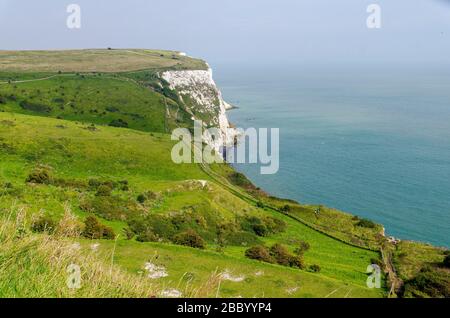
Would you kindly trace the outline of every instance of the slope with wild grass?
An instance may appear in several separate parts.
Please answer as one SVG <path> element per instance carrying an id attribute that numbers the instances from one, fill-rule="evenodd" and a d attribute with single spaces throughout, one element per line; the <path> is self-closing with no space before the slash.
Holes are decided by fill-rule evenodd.
<path id="1" fill-rule="evenodd" d="M 307 226 L 281 213 L 256 206 L 229 192 L 214 180 L 198 165 L 183 164 L 178 166 L 170 160 L 170 149 L 173 144 L 169 135 L 103 126 L 96 126 L 70 121 L 5 112 L 0 114 L 0 147 L 1 177 L 0 205 L 3 221 L 13 205 L 26 211 L 28 226 L 25 230 L 30 239 L 41 241 L 48 238 L 79 243 L 83 250 L 88 250 L 92 244 L 99 244 L 97 257 L 106 259 L 114 252 L 113 264 L 129 274 L 149 283 L 163 286 L 159 291 L 175 290 L 188 297 L 190 288 L 199 290 L 216 274 L 221 283 L 214 295 L 224 296 L 349 297 L 375 297 L 384 295 L 384 290 L 367 288 L 365 271 L 368 264 L 379 257 L 378 253 L 342 243 Z M 81 224 L 92 215 L 119 236 L 115 244 L 113 240 L 85 237 L 53 238 L 53 234 L 43 234 L 35 224 L 43 216 L 53 220 L 56 225 L 63 218 L 68 207 Z M 246 251 L 250 246 L 282 244 L 291 254 L 305 242 L 310 246 L 302 253 L 303 269 L 251 260 L 245 257 Z M 182 241 L 173 239 L 193 228 L 205 243 L 200 250 L 184 246 Z M 16 295 L 27 295 L 19 281 L 33 280 L 34 275 L 17 275 Z M 228 166 L 216 165 L 213 170 L 226 176 L 232 171 Z M 168 274 L 154 279 L 155 267 Z M 10 245 L 4 245 L 6 255 Z M 2 268 L 6 276 L 8 267 Z M 11 290 L 3 294 L 11 296 Z M 47 293 L 43 288 L 40 295 Z"/>

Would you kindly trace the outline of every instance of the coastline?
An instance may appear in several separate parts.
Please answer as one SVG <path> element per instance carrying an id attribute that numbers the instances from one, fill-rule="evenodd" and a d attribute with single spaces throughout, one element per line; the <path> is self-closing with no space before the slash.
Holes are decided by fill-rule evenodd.
<path id="1" fill-rule="evenodd" d="M 231 122 L 238 127 L 280 127 L 282 147 L 280 161 L 280 170 L 276 177 L 260 177 L 254 167 L 234 165 L 234 168 L 248 176 L 254 184 L 279 197 L 287 197 L 306 204 L 321 204 L 362 217 L 374 220 L 386 227 L 386 236 L 448 248 L 449 242 L 445 235 L 448 216 L 445 209 L 448 200 L 441 195 L 444 184 L 439 174 L 435 174 L 436 163 L 449 161 L 437 156 L 443 145 L 421 137 L 417 134 L 404 134 L 407 125 L 398 131 L 390 125 L 391 118 L 375 117 L 377 126 L 364 124 L 365 116 L 348 117 L 333 111 L 336 107 L 340 108 L 345 100 L 335 102 L 337 106 L 322 108 L 319 98 L 317 106 L 303 105 L 301 97 L 321 98 L 319 94 L 310 94 L 301 87 L 320 87 L 313 77 L 310 84 L 308 74 L 292 75 L 284 69 L 274 75 L 274 79 L 285 77 L 289 85 L 275 84 L 271 78 L 250 84 L 261 77 L 256 69 L 252 75 L 249 70 L 221 66 L 217 72 L 219 84 L 227 100 L 239 106 L 237 110 L 228 114 Z M 331 80 L 324 83 L 323 89 L 338 94 L 342 85 L 335 86 L 335 82 Z M 350 106 L 341 111 L 355 111 L 356 107 Z M 426 203 L 420 199 L 426 188 Z M 415 105 L 408 116 L 416 116 Z M 417 146 L 412 148 L 407 146 L 415 142 Z M 302 178 L 294 178 L 297 172 Z M 326 166 L 328 158 L 332 165 Z M 416 170 L 424 165 L 425 170 Z M 390 106 L 390 99 L 384 107 Z M 379 106 L 373 110 L 379 111 Z M 406 160 L 406 165 L 400 164 Z"/>

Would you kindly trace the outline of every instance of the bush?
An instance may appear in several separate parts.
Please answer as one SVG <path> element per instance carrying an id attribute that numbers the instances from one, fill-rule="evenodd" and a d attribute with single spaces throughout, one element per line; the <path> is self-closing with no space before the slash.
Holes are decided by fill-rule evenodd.
<path id="1" fill-rule="evenodd" d="M 105 226 L 99 222 L 99 221 L 96 217 L 92 216 L 88 216 L 84 222 L 85 226 L 84 230 L 82 234 L 84 237 L 92 239 L 102 239 L 100 238 L 109 239 L 113 239 L 115 238 L 115 234 L 112 228 Z"/>
<path id="2" fill-rule="evenodd" d="M 34 168 L 28 176 L 26 180 L 26 182 L 32 183 L 43 184 L 50 184 L 52 181 L 52 176 L 51 172 L 49 168 L 44 166 L 39 166 L 35 168 Z"/>
<path id="3" fill-rule="evenodd" d="M 260 201 L 258 201 L 256 205 L 257 205 L 258 208 L 264 208 L 264 203 Z"/>
<path id="4" fill-rule="evenodd" d="M 129 190 L 129 186 L 127 185 L 129 185 L 128 180 L 121 180 L 117 183 L 119 184 L 119 189 L 122 191 L 127 191 Z"/>
<path id="5" fill-rule="evenodd" d="M 295 256 L 290 256 L 289 265 L 291 267 L 295 267 L 300 269 L 304 269 L 305 267 L 303 257 L 300 255 L 293 255 Z"/>
<path id="6" fill-rule="evenodd" d="M 40 217 L 34 220 L 33 221 L 31 225 L 31 231 L 40 233 L 42 232 L 46 232 L 50 234 L 54 232 L 56 227 L 56 222 L 51 218 L 47 216 L 40 216 Z"/>
<path id="7" fill-rule="evenodd" d="M 88 182 L 89 187 L 92 189 L 97 189 L 101 184 L 101 182 L 99 180 L 95 179 L 89 179 Z"/>
<path id="8" fill-rule="evenodd" d="M 269 232 L 266 226 L 263 221 L 259 218 L 255 216 L 251 216 L 253 217 L 248 217 L 243 221 L 242 226 L 243 230 L 250 231 L 254 232 L 256 235 L 261 236 L 265 236 L 269 234 Z"/>
<path id="9" fill-rule="evenodd" d="M 110 196 L 112 191 L 112 189 L 109 185 L 103 184 L 99 186 L 96 193 L 96 196 Z"/>
<path id="10" fill-rule="evenodd" d="M 92 216 L 88 216 L 85 221 L 84 224 L 85 224 L 85 228 L 82 234 L 85 237 L 92 239 L 100 239 L 103 235 L 103 228 L 98 219 Z"/>
<path id="11" fill-rule="evenodd" d="M 141 232 L 137 235 L 136 240 L 140 242 L 157 242 L 159 239 L 157 235 L 150 230 L 145 230 L 147 231 Z"/>
<path id="12" fill-rule="evenodd" d="M 111 227 L 105 226 L 103 226 L 103 233 L 102 238 L 106 239 L 111 240 L 115 239 L 116 236 L 114 231 Z"/>
<path id="13" fill-rule="evenodd" d="M 116 220 L 125 221 L 135 216 L 138 212 L 137 206 L 134 201 L 129 201 L 126 199 L 114 196 L 96 196 L 92 198 L 84 198 L 80 203 L 80 208 L 84 211 L 93 213 L 105 219 L 110 220 Z"/>
<path id="14" fill-rule="evenodd" d="M 419 297 L 446 298 L 450 298 L 450 279 L 449 274 L 443 271 L 442 272 L 427 266 L 426 266 L 412 279 L 406 282 L 404 286 L 403 297 Z"/>
<path id="15" fill-rule="evenodd" d="M 316 273 L 321 271 L 321 267 L 319 265 L 315 264 L 314 264 L 310 266 L 309 265 L 309 269 L 311 272 L 315 272 Z"/>
<path id="16" fill-rule="evenodd" d="M 358 226 L 368 228 L 375 228 L 376 226 L 376 225 L 373 221 L 366 219 L 361 219 L 355 224 Z"/>
<path id="17" fill-rule="evenodd" d="M 110 122 L 109 126 L 125 128 L 128 128 L 128 123 L 125 121 L 121 119 L 115 119 Z"/>
<path id="18" fill-rule="evenodd" d="M 263 237 L 268 235 L 273 234 L 279 233 L 285 231 L 286 227 L 287 227 L 286 223 L 282 220 L 275 218 L 271 217 L 267 217 L 262 219 L 255 216 L 245 218 L 241 225 L 243 230 L 252 232 L 259 236 Z"/>
<path id="19" fill-rule="evenodd" d="M 275 234 L 280 233 L 285 231 L 287 226 L 286 222 L 280 219 L 272 217 L 268 217 L 263 220 L 267 229 L 270 234 Z"/>
<path id="20" fill-rule="evenodd" d="M 28 102 L 29 101 L 24 100 L 19 103 L 20 107 L 25 110 L 42 113 L 48 113 L 52 110 L 51 109 L 50 107 L 46 105 Z"/>
<path id="21" fill-rule="evenodd" d="M 147 200 L 147 198 L 145 194 L 139 194 L 137 197 L 137 201 L 142 204 Z"/>
<path id="22" fill-rule="evenodd" d="M 128 227 L 127 227 L 123 229 L 123 232 L 127 240 L 131 240 L 135 235 L 135 233 Z"/>
<path id="23" fill-rule="evenodd" d="M 108 106 L 104 109 L 109 112 L 114 112 L 112 113 L 116 112 L 119 112 L 119 109 L 113 106 Z"/>
<path id="24" fill-rule="evenodd" d="M 280 211 L 285 213 L 290 212 L 291 208 L 290 206 L 286 204 L 287 205 L 282 206 L 280 209 Z"/>
<path id="25" fill-rule="evenodd" d="M 270 263 L 276 263 L 283 266 L 296 267 L 300 269 L 305 268 L 303 259 L 301 255 L 291 255 L 285 246 L 276 242 L 269 250 L 266 246 L 260 245 L 254 246 L 246 250 L 245 255 L 248 258 Z"/>
<path id="26" fill-rule="evenodd" d="M 206 244 L 202 237 L 192 229 L 190 229 L 186 231 L 178 234 L 173 237 L 173 242 L 176 244 L 188 246 L 190 247 L 204 249 L 206 245 Z"/>
<path id="27" fill-rule="evenodd" d="M 291 256 L 286 247 L 281 244 L 277 243 L 270 248 L 270 253 L 271 255 L 276 261 L 279 265 L 288 266 L 290 266 L 293 260 Z"/>
<path id="28" fill-rule="evenodd" d="M 251 247 L 245 251 L 245 256 L 248 258 L 257 260 L 269 263 L 275 263 L 274 259 L 271 255 L 269 251 L 266 247 L 261 245 Z"/>
<path id="29" fill-rule="evenodd" d="M 302 255 L 307 251 L 310 249 L 310 244 L 308 242 L 302 241 L 299 243 L 299 247 L 297 247 L 294 251 L 294 253 L 298 255 Z"/>

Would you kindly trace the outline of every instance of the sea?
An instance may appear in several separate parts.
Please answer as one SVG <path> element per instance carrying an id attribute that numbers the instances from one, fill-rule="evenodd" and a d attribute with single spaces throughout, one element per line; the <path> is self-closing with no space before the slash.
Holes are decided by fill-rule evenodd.
<path id="1" fill-rule="evenodd" d="M 272 175 L 262 175 L 258 164 L 234 164 L 235 168 L 243 173 L 259 187 L 276 196 L 293 199 L 305 204 L 321 204 L 376 221 L 384 225 L 387 234 L 402 239 L 427 242 L 435 245 L 450 247 L 450 70 L 438 67 L 393 66 L 361 67 L 298 65 L 259 65 L 220 63 L 214 66 L 214 77 L 223 94 L 225 100 L 238 108 L 228 111 L 229 120 L 236 126 L 242 128 L 280 128 L 279 171 Z"/>

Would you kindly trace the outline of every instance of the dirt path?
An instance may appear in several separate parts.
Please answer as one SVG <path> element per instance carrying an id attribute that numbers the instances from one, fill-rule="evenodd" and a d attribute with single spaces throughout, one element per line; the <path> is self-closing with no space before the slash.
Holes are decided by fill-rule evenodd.
<path id="1" fill-rule="evenodd" d="M 41 78 L 36 79 L 24 80 L 16 81 L 12 81 L 0 82 L 0 85 L 7 84 L 25 83 L 29 82 L 33 82 L 46 80 L 59 76 L 63 76 L 60 74 L 56 74 L 54 75 L 53 75 Z"/>
<path id="2" fill-rule="evenodd" d="M 381 250 L 382 259 L 385 266 L 385 269 L 388 275 L 389 282 L 390 284 L 390 288 L 388 296 L 389 298 L 393 298 L 397 297 L 397 293 L 403 285 L 403 281 L 399 278 L 395 267 L 393 263 L 392 256 L 392 252 L 387 250 L 387 249 L 382 247 Z"/>

